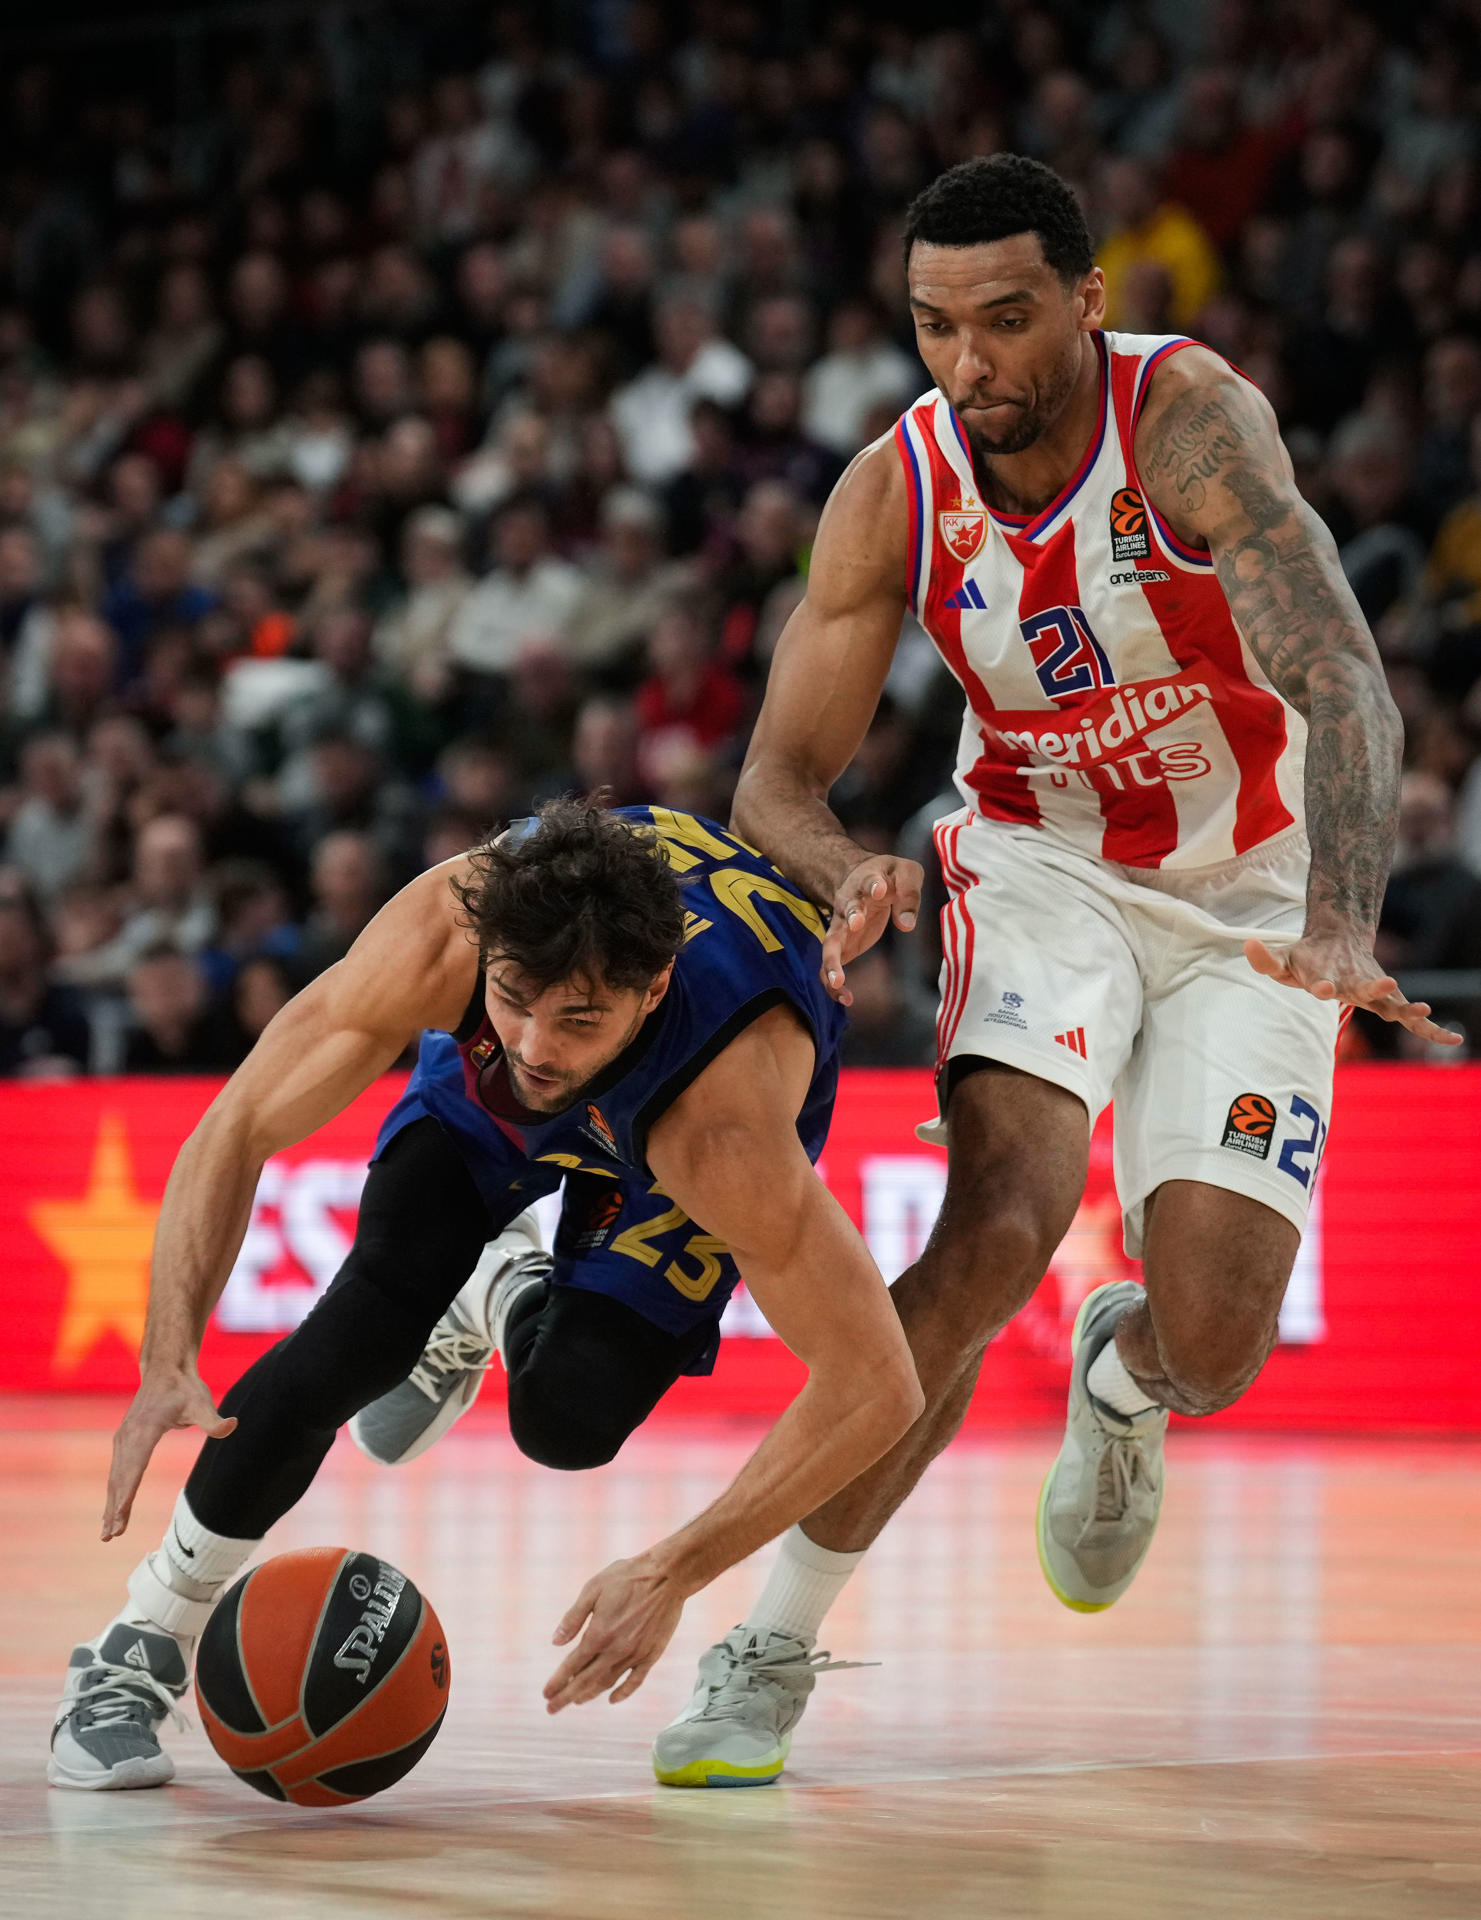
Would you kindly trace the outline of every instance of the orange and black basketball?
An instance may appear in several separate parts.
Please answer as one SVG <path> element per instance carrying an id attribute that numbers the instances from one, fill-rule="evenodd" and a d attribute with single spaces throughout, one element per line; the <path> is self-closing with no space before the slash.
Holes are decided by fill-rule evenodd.
<path id="1" fill-rule="evenodd" d="M 1121 488 L 1115 494 L 1111 503 L 1110 517 L 1113 530 L 1118 534 L 1131 535 L 1141 532 L 1145 526 L 1146 516 L 1144 503 L 1138 491 L 1133 488 Z"/>
<path id="2" fill-rule="evenodd" d="M 445 1639 L 435 1611 L 407 1577 L 372 1554 L 340 1548 L 320 1548 L 279 1555 L 249 1572 L 225 1594 L 201 1637 L 194 1681 L 206 1732 L 218 1754 L 242 1780 L 270 1798 L 305 1806 L 338 1806 L 376 1794 L 400 1780 L 427 1751 L 445 1715 L 451 1677 Z"/>

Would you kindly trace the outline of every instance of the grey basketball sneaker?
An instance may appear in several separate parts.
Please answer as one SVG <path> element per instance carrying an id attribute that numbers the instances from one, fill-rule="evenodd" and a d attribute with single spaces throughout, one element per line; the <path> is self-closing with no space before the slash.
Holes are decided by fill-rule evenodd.
<path id="1" fill-rule="evenodd" d="M 66 1685 L 52 1736 L 47 1772 L 51 1785 L 86 1790 L 114 1790 L 162 1786 L 174 1776 L 174 1763 L 158 1742 L 157 1730 L 168 1715 L 182 1726 L 186 1723 L 177 1706 L 188 1680 L 184 1656 L 174 1636 L 121 1620 L 110 1625 L 96 1643 L 76 1646 L 71 1654 Z"/>
<path id="2" fill-rule="evenodd" d="M 1072 1367 L 1066 1432 L 1061 1450 L 1044 1483 L 1038 1507 L 1037 1532 L 1040 1566 L 1054 1594 L 1066 1607 L 1083 1612 L 1103 1611 L 1128 1589 L 1153 1539 L 1163 1492 L 1163 1441 L 1169 1415 L 1160 1406 L 1130 1418 L 1096 1401 L 1086 1385 L 1087 1372 L 1112 1335 L 1119 1317 L 1143 1296 L 1135 1282 L 1115 1282 L 1093 1289 L 1079 1308 L 1071 1337 Z"/>
<path id="3" fill-rule="evenodd" d="M 831 1660 L 827 1652 L 814 1652 L 811 1640 L 776 1631 L 760 1634 L 741 1624 L 700 1658 L 697 1684 L 688 1707 L 654 1740 L 653 1767 L 659 1783 L 674 1787 L 735 1788 L 767 1785 L 779 1778 L 789 1753 L 792 1733 L 803 1712 L 818 1673 L 874 1664 Z"/>
<path id="4" fill-rule="evenodd" d="M 544 1283 L 553 1267 L 549 1256 L 540 1249 L 539 1231 L 532 1213 L 526 1212 L 487 1245 L 473 1273 L 433 1330 L 423 1354 L 407 1379 L 351 1417 L 350 1434 L 357 1447 L 377 1464 L 400 1465 L 423 1453 L 474 1404 L 496 1350 L 503 1359 L 503 1331 L 515 1299 L 528 1287 Z"/>

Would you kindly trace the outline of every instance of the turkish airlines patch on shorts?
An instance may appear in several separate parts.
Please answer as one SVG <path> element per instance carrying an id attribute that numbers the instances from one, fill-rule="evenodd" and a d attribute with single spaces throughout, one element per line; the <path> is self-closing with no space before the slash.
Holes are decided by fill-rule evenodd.
<path id="1" fill-rule="evenodd" d="M 1264 1160 L 1269 1154 L 1277 1118 L 1274 1102 L 1262 1094 L 1243 1093 L 1234 1100 L 1228 1112 L 1221 1144 L 1225 1147 Z"/>

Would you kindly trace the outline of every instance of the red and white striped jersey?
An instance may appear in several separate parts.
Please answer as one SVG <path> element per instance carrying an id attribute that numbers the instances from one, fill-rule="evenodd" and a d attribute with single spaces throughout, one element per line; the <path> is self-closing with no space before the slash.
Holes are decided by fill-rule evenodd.
<path id="1" fill-rule="evenodd" d="M 1079 468 L 1055 500 L 1031 518 L 999 513 L 980 497 L 961 423 L 939 390 L 924 395 L 897 422 L 894 439 L 906 473 L 910 523 L 908 591 L 912 608 L 963 688 L 967 701 L 956 779 L 965 803 L 985 818 L 1036 826 L 1082 851 L 1138 867 L 1200 867 L 1226 861 L 1292 828 L 1301 819 L 1305 723 L 1274 689 L 1237 630 L 1208 556 L 1181 544 L 1147 501 L 1133 461 L 1133 436 L 1152 370 L 1187 338 L 1104 333 L 1093 336 L 1100 363 L 1099 419 Z"/>

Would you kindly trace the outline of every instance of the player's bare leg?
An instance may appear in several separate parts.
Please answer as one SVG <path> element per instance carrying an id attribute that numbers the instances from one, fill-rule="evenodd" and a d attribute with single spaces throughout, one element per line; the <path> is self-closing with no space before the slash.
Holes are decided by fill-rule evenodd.
<path id="1" fill-rule="evenodd" d="M 1256 1378 L 1276 1342 L 1279 1314 L 1301 1239 L 1294 1225 L 1254 1198 L 1196 1181 L 1167 1181 L 1146 1202 L 1144 1297 L 1116 1323 L 1116 1346 L 1127 1370 L 1161 1405 L 1193 1417 L 1215 1413 L 1241 1396 Z"/>
<path id="2" fill-rule="evenodd" d="M 812 1650 L 823 1616 L 866 1549 L 963 1423 L 988 1342 L 1029 1299 L 1075 1214 L 1088 1170 L 1087 1110 L 1078 1098 L 1046 1080 L 988 1062 L 956 1084 L 947 1109 L 950 1150 L 947 1193 L 922 1258 L 891 1288 L 928 1404 L 918 1421 L 889 1454 L 784 1537 L 781 1558 L 746 1621 L 706 1654 L 689 1708 L 654 1743 L 655 1772 L 666 1785 L 735 1786 L 767 1783 L 782 1772 L 792 1734 L 821 1665 Z"/>
<path id="3" fill-rule="evenodd" d="M 868 1547 L 958 1430 L 967 1412 L 988 1343 L 1030 1299 L 1075 1216 L 1089 1169 L 1086 1107 L 1076 1096 L 1047 1081 L 994 1062 L 960 1080 L 949 1101 L 949 1180 L 941 1211 L 923 1256 L 892 1286 L 892 1296 L 907 1335 L 928 1406 L 892 1452 L 801 1524 L 808 1538 L 835 1551 L 860 1551 Z"/>
<path id="4" fill-rule="evenodd" d="M 1193 1416 L 1213 1413 L 1239 1397 L 1257 1376 L 1275 1341 L 1280 1307 L 1300 1240 L 1295 1227 L 1260 1201 L 1206 1183 L 1166 1181 L 1146 1202 L 1144 1291 L 1125 1281 L 1094 1289 L 1080 1308 L 1072 1338 L 1072 1372 L 1066 1437 L 1041 1494 L 1037 1526 L 1041 1566 L 1056 1597 L 1077 1611 L 1099 1611 L 1114 1603 L 1134 1580 L 1155 1535 L 1163 1491 L 1163 1444 L 1169 1408 Z"/>

